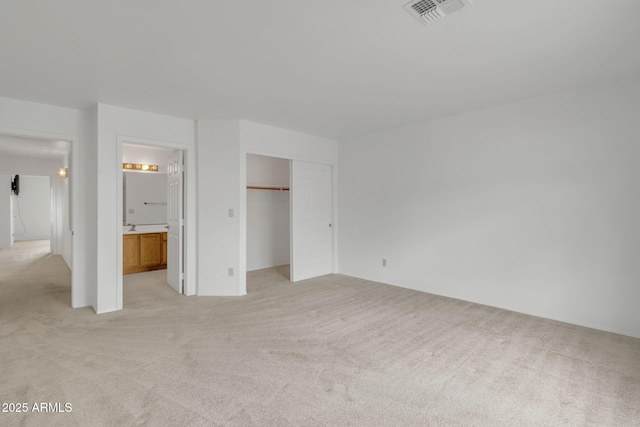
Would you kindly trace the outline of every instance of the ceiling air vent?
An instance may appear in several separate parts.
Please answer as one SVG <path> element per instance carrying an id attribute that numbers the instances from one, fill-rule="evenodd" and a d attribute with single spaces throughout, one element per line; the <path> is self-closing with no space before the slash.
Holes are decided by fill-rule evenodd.
<path id="1" fill-rule="evenodd" d="M 432 23 L 438 21 L 443 17 L 459 10 L 467 6 L 473 5 L 473 0 L 415 0 L 405 5 L 405 8 L 414 16 L 424 24 Z"/>

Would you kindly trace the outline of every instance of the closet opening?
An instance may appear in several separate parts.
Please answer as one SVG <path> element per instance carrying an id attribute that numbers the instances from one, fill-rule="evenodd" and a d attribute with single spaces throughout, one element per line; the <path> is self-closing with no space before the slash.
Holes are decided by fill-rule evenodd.
<path id="1" fill-rule="evenodd" d="M 291 275 L 291 241 L 290 237 L 291 221 L 290 196 L 290 160 L 287 159 L 247 153 L 246 181 L 247 185 L 246 199 L 246 269 L 248 273 L 270 269 L 290 281 Z"/>

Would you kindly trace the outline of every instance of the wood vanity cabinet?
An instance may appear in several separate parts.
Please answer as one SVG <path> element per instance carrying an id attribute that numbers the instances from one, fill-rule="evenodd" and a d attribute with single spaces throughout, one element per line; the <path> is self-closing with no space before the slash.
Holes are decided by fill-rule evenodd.
<path id="1" fill-rule="evenodd" d="M 128 274 L 163 269 L 167 269 L 167 232 L 162 233 L 153 233 L 131 234 L 123 235 L 123 274 Z"/>
<path id="2" fill-rule="evenodd" d="M 127 234 L 123 236 L 123 274 L 129 274 L 128 269 L 140 267 L 140 256 L 139 239 L 139 235 L 135 234 Z"/>

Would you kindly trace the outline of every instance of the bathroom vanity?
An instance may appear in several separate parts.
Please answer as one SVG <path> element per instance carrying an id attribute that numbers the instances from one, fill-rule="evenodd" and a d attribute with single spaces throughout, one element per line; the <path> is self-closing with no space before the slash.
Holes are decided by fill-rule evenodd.
<path id="1" fill-rule="evenodd" d="M 164 227 L 142 227 L 138 226 L 139 230 L 128 230 L 123 232 L 123 274 L 129 274 L 155 270 L 167 269 L 167 231 L 161 231 Z M 148 230 L 154 228 L 158 230 Z"/>
<path id="2" fill-rule="evenodd" d="M 157 173 L 123 172 L 123 252 L 123 275 L 162 269 L 167 269 L 167 174 Z"/>

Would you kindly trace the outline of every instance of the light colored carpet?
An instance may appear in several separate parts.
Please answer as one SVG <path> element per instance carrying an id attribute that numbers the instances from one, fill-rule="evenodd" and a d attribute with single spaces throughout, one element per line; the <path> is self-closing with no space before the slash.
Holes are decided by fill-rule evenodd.
<path id="1" fill-rule="evenodd" d="M 447 298 L 336 275 L 290 284 L 284 276 L 286 269 L 274 268 L 248 274 L 248 297 L 182 297 L 163 284 L 164 271 L 125 276 L 125 311 L 97 316 L 91 309 L 69 309 L 69 273 L 60 257 L 34 253 L 31 262 L 5 249 L 0 252 L 0 389 L 1 402 L 71 402 L 72 413 L 0 414 L 0 425 L 92 426 L 169 425 L 252 425 L 457 426 L 549 426 L 568 425 L 621 426 L 640 425 L 640 340 Z M 22 259 L 20 268 L 13 264 L 14 256 Z"/>

